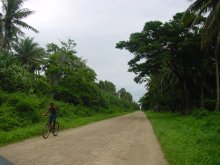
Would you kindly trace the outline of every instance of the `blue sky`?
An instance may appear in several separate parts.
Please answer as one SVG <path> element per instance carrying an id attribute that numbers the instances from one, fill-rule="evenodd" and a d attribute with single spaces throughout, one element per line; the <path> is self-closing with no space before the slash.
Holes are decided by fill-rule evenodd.
<path id="1" fill-rule="evenodd" d="M 115 44 L 122 40 L 128 40 L 130 34 L 136 32 L 141 31 L 145 23 L 145 22 L 155 20 L 166 21 L 170 20 L 175 13 L 184 11 L 190 5 L 190 1 L 185 0 L 117 0 L 40 0 L 26 0 L 23 6 L 35 11 L 36 12 L 25 20 L 25 21 L 40 31 L 40 34 L 35 34 L 29 31 L 26 32 L 28 36 L 35 37 L 35 40 L 43 46 L 44 45 L 52 42 L 57 43 L 61 40 L 74 39 L 77 44 L 77 55 L 87 60 L 87 65 L 94 69 L 97 74 L 97 80 L 107 80 L 112 82 L 116 85 L 117 89 L 124 87 L 131 93 L 136 101 L 145 93 L 146 93 L 145 84 L 136 84 L 132 79 L 136 76 L 132 73 L 127 72 L 128 68 L 127 62 L 132 58 L 132 54 L 124 50 L 115 49 Z"/>

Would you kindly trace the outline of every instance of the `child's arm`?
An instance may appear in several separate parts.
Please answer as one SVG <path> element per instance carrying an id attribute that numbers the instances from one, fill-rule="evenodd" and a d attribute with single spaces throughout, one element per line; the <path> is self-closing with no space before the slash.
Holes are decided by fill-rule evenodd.
<path id="1" fill-rule="evenodd" d="M 42 113 L 43 116 L 47 116 L 48 112 L 49 114 L 49 108 L 46 112 Z"/>

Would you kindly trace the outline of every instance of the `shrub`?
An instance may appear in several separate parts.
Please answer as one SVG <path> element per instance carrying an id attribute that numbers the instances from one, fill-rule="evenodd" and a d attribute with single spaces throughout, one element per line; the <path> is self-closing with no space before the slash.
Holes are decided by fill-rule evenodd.
<path id="1" fill-rule="evenodd" d="M 77 115 L 81 117 L 85 117 L 94 115 L 95 113 L 96 112 L 91 109 L 87 107 L 82 106 L 78 106 L 76 107 L 77 109 Z"/>
<path id="2" fill-rule="evenodd" d="M 19 101 L 15 106 L 15 108 L 18 112 L 20 117 L 21 117 L 27 120 L 27 122 L 29 121 L 33 123 L 35 123 L 39 121 L 40 119 L 40 113 L 33 103 L 32 102 L 28 102 L 25 100 L 21 100 L 23 101 Z"/>
<path id="3" fill-rule="evenodd" d="M 46 95 L 50 94 L 51 90 L 51 87 L 49 83 L 48 82 L 47 78 L 43 76 L 39 75 L 35 75 L 34 78 L 34 83 L 33 81 L 34 86 L 33 93 L 42 95 Z"/>
<path id="4" fill-rule="evenodd" d="M 197 108 L 196 108 L 192 110 L 192 115 L 197 118 L 201 118 L 207 116 L 209 113 L 209 111 L 205 109 Z"/>
<path id="5" fill-rule="evenodd" d="M 6 103 L 7 97 L 8 97 L 6 93 L 1 90 L 0 91 L 0 105 L 2 105 L 5 101 Z"/>
<path id="6" fill-rule="evenodd" d="M 17 64 L 12 64 L 6 67 L 1 67 L 0 65 L 0 84 L 2 88 L 3 89 L 9 92 L 20 91 L 27 92 L 28 94 L 33 87 L 32 84 L 32 74 L 30 73 L 21 66 Z"/>
<path id="7" fill-rule="evenodd" d="M 7 103 L 9 106 L 13 106 L 15 110 L 15 112 L 21 119 L 22 126 L 23 125 L 25 125 L 29 123 L 35 123 L 39 121 L 40 119 L 40 110 L 46 105 L 45 100 L 47 100 L 47 98 L 44 98 L 42 99 L 35 95 L 28 95 L 20 92 L 16 92 L 18 93 L 9 94 Z"/>
<path id="8" fill-rule="evenodd" d="M 6 106 L 4 105 L 0 107 L 0 130 L 8 131 L 12 129 L 20 126 L 22 124 L 19 122 L 19 118 L 14 112 L 14 108 L 12 107 Z"/>
<path id="9" fill-rule="evenodd" d="M 25 100 L 20 100 L 15 106 L 16 110 L 22 113 L 26 113 L 33 112 L 35 110 L 33 106 L 30 102 L 26 102 Z"/>
<path id="10" fill-rule="evenodd" d="M 209 110 L 212 111 L 215 109 L 216 104 L 216 100 L 214 99 L 204 99 L 204 107 Z"/>
<path id="11" fill-rule="evenodd" d="M 70 117 L 70 116 L 75 118 L 76 116 L 77 118 L 77 111 L 74 105 L 72 104 L 60 102 L 55 102 L 56 107 L 57 105 L 58 111 L 58 116 L 61 117 Z"/>

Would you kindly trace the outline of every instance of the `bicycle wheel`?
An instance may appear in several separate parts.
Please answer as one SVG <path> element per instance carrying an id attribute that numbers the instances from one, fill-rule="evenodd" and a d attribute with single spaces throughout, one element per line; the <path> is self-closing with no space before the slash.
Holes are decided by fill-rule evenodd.
<path id="1" fill-rule="evenodd" d="M 60 123 L 56 122 L 53 129 L 53 135 L 56 136 L 58 135 L 59 131 L 59 124 Z"/>
<path id="2" fill-rule="evenodd" d="M 42 133 L 42 135 L 44 139 L 48 138 L 50 130 L 49 125 L 50 124 L 46 123 L 43 128 Z"/>

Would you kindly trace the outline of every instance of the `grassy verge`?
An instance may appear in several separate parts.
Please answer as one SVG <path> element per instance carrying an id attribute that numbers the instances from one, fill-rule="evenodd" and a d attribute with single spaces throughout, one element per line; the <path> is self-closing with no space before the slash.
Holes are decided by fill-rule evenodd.
<path id="1" fill-rule="evenodd" d="M 210 114 L 206 116 L 198 118 L 190 115 L 188 116 L 183 116 L 175 114 L 165 113 L 159 113 L 148 111 L 146 113 L 151 122 L 156 135 L 161 144 L 163 150 L 168 161 L 173 165 L 220 165 L 220 114 Z"/>
<path id="2" fill-rule="evenodd" d="M 41 133 L 44 122 L 42 122 L 37 124 L 36 124 L 22 128 L 18 128 L 7 132 L 1 131 L 0 132 L 0 146 L 3 146 L 12 143 L 21 141 L 32 137 L 41 135 Z M 77 127 L 91 123 L 109 118 L 110 118 L 122 115 L 128 114 L 128 112 L 117 112 L 119 113 L 107 114 L 99 114 L 89 117 L 83 117 L 75 119 L 66 118 L 62 118 L 58 119 L 60 126 L 61 130 Z"/>

